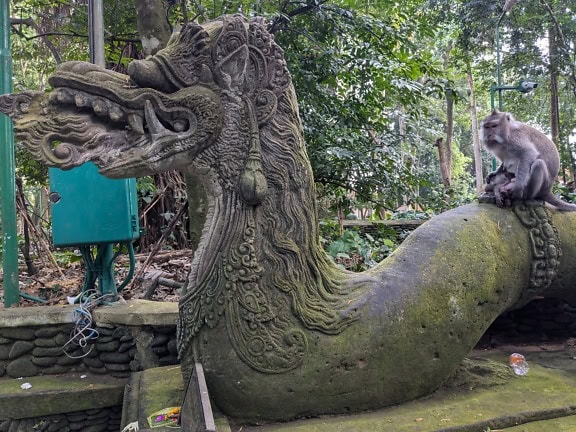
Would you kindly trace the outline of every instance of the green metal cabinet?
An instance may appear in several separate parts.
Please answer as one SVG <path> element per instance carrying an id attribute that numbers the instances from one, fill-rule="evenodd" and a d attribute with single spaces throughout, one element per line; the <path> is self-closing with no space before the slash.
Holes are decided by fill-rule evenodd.
<path id="1" fill-rule="evenodd" d="M 92 163 L 86 163 L 81 166 L 68 171 L 64 171 L 56 168 L 49 168 L 50 190 L 50 198 L 52 210 L 53 242 L 55 246 L 70 246 L 93 245 L 108 243 L 130 242 L 139 237 L 139 230 L 136 187 L 136 179 L 109 179 L 99 174 L 96 166 Z"/>

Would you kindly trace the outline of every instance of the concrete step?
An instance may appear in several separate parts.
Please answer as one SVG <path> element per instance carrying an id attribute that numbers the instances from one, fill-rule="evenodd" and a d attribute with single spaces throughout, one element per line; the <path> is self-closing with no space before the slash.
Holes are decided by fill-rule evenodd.
<path id="1" fill-rule="evenodd" d="M 40 376 L 17 379 L 6 377 L 0 378 L 0 412 L 2 418 L 23 419 L 21 418 L 39 417 L 122 405 L 124 388 L 128 380 L 88 373 L 69 373 L 67 374 Z M 32 387 L 25 389 L 21 387 L 25 384 L 30 384 Z"/>

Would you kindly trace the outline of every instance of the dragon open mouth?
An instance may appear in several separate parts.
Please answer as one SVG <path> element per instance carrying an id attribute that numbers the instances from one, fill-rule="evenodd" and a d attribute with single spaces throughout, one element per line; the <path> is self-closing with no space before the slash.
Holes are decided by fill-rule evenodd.
<path id="1" fill-rule="evenodd" d="M 49 165 L 68 169 L 90 160 L 94 162 L 105 176 L 117 178 L 146 175 L 170 169 L 177 165 L 178 155 L 186 152 L 188 161 L 210 144 L 221 130 L 222 110 L 219 99 L 213 91 L 201 85 L 181 89 L 173 93 L 163 93 L 155 89 L 136 86 L 129 76 L 110 71 L 89 63 L 69 62 L 60 66 L 50 80 L 54 90 L 48 94 L 42 93 L 32 93 L 30 104 L 35 104 L 42 115 L 29 115 L 20 108 L 17 114 L 12 113 L 15 123 L 16 137 L 27 145 L 32 153 L 47 161 Z M 21 95 L 12 95 L 13 100 L 22 99 Z"/>

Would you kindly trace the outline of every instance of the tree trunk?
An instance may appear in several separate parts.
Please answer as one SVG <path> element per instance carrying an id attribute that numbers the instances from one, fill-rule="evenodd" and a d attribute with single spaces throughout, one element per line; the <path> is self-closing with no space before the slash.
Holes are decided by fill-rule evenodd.
<path id="1" fill-rule="evenodd" d="M 23 192 L 22 181 L 20 177 L 16 177 L 17 197 L 17 207 L 19 207 L 22 212 L 24 242 L 21 247 L 21 249 L 25 262 L 29 276 L 35 275 L 37 271 L 30 253 L 30 225 L 28 213 L 28 206 Z"/>
<path id="2" fill-rule="evenodd" d="M 434 145 L 438 148 L 439 156 L 439 161 L 440 171 L 443 183 L 445 188 L 449 188 L 451 184 L 450 174 L 450 170 L 448 168 L 448 163 L 446 155 L 445 147 L 443 143 L 443 138 L 438 138 Z"/>
<path id="3" fill-rule="evenodd" d="M 446 89 L 445 93 L 447 105 L 446 108 L 447 117 L 446 130 L 446 141 L 442 138 L 437 139 L 434 145 L 438 148 L 440 171 L 443 183 L 446 189 L 449 189 L 451 185 L 451 172 L 452 150 L 451 148 L 453 136 L 453 107 L 454 103 L 453 94 L 451 89 Z"/>
<path id="4" fill-rule="evenodd" d="M 554 25 L 549 25 L 549 45 L 550 61 L 549 65 L 550 79 L 550 95 L 551 99 L 550 104 L 550 121 L 552 140 L 559 148 L 560 129 L 559 126 L 559 109 L 558 86 L 557 50 L 556 37 L 556 31 Z"/>
<path id="5" fill-rule="evenodd" d="M 475 97 L 473 76 L 472 75 L 470 65 L 468 66 L 467 78 L 470 92 L 470 112 L 472 127 L 472 138 L 474 154 L 475 173 L 477 194 L 479 194 L 483 192 L 484 182 L 483 167 L 481 149 L 478 130 L 478 122 Z"/>
<path id="6" fill-rule="evenodd" d="M 447 89 L 446 92 L 447 109 L 446 107 L 447 121 L 446 130 L 445 153 L 446 164 L 447 180 L 449 186 L 451 183 L 451 174 L 452 152 L 452 148 L 454 117 L 454 106 L 453 89 Z"/>
<path id="7" fill-rule="evenodd" d="M 552 140 L 558 149 L 561 155 L 561 175 L 564 183 L 574 179 L 574 173 L 572 167 L 572 157 L 570 149 L 566 150 L 561 135 L 559 113 L 559 103 L 558 80 L 559 75 L 558 66 L 559 54 L 557 32 L 555 25 L 551 23 L 548 30 L 549 40 L 549 55 L 550 60 L 549 64 L 550 82 L 550 122 L 551 136 Z M 566 166 L 566 159 L 570 160 L 569 168 Z M 568 179 L 567 173 L 568 169 L 571 171 Z"/>
<path id="8" fill-rule="evenodd" d="M 171 30 L 162 0 L 135 0 L 135 5 L 137 20 L 137 27 L 140 37 L 145 55 L 152 55 L 161 49 L 166 46 L 171 34 Z"/>

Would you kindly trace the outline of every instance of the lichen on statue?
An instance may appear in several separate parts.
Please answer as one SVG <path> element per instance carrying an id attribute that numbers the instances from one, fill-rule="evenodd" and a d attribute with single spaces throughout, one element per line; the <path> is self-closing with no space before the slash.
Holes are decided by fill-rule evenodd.
<path id="1" fill-rule="evenodd" d="M 17 139 L 25 143 L 34 156 L 52 166 L 70 168 L 92 160 L 104 175 L 114 178 L 150 175 L 172 169 L 182 170 L 198 179 L 208 198 L 207 217 L 180 303 L 178 330 L 179 353 L 185 379 L 196 361 L 204 365 L 211 398 L 223 412 L 239 421 L 254 422 L 373 409 L 409 400 L 432 392 L 447 380 L 498 314 L 531 296 L 555 285 L 548 276 L 545 285 L 529 291 L 532 256 L 531 241 L 514 213 L 488 205 L 469 205 L 440 215 L 414 232 L 392 256 L 368 272 L 357 274 L 340 270 L 320 247 L 314 184 L 299 117 L 297 101 L 283 53 L 261 19 L 231 15 L 200 25 L 187 23 L 156 56 L 131 63 L 126 76 L 84 62 L 63 63 L 49 80 L 54 89 L 50 94 L 29 92 L 0 97 L 0 110 L 13 117 Z M 574 280 L 573 270 L 559 262 L 564 284 Z M 557 240 L 546 215 L 539 225 L 551 233 L 550 245 Z M 576 255 L 571 246 L 563 247 L 564 257 Z M 565 226 L 574 222 L 570 216 L 562 216 Z"/>

